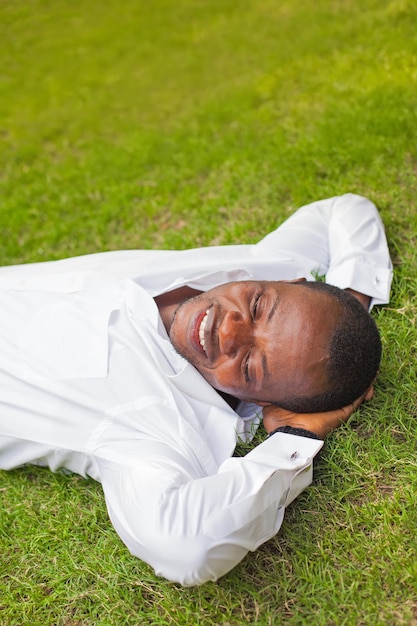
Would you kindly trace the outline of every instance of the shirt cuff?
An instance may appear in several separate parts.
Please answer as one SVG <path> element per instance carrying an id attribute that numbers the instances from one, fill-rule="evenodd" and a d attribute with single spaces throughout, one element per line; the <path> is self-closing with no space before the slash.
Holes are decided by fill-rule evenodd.
<path id="1" fill-rule="evenodd" d="M 392 278 L 392 270 L 389 268 L 383 268 L 371 265 L 363 261 L 356 259 L 349 259 L 340 265 L 329 269 L 326 275 L 326 282 L 342 289 L 350 288 L 358 292 L 363 293 L 372 298 L 372 305 L 377 304 L 385 304 L 389 302 L 389 297 Z"/>
<path id="2" fill-rule="evenodd" d="M 296 436 L 281 432 L 277 432 L 274 436 L 268 437 L 261 443 L 251 450 L 244 458 L 250 461 L 270 466 L 276 469 L 289 470 L 295 471 L 309 465 L 324 444 L 324 441 L 301 436 Z"/>

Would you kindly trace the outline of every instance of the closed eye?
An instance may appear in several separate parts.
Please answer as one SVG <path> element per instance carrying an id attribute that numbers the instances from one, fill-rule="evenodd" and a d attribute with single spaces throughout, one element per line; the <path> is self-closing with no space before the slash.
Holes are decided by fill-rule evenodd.
<path id="1" fill-rule="evenodd" d="M 261 291 L 260 293 L 257 293 L 253 301 L 251 313 L 252 318 L 255 322 L 256 318 L 258 309 L 259 302 L 262 295 Z"/>
<path id="2" fill-rule="evenodd" d="M 250 354 L 249 352 L 243 362 L 243 373 L 245 382 L 248 384 L 250 383 L 249 370 L 249 360 Z"/>

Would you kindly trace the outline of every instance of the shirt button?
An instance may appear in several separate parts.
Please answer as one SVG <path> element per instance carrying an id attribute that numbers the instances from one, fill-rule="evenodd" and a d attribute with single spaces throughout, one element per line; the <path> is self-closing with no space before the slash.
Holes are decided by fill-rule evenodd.
<path id="1" fill-rule="evenodd" d="M 377 285 L 380 285 L 378 284 L 382 281 L 381 280 L 377 275 L 374 279 L 374 283 Z"/>

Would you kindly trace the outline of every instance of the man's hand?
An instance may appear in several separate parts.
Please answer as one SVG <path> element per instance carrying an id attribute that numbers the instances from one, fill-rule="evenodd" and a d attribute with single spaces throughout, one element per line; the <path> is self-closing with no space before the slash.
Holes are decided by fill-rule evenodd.
<path id="1" fill-rule="evenodd" d="M 371 302 L 371 298 L 365 294 L 349 288 L 348 287 L 345 291 L 349 292 L 352 295 L 362 304 L 367 311 L 369 311 L 369 307 Z"/>
<path id="2" fill-rule="evenodd" d="M 269 433 L 279 427 L 286 426 L 308 430 L 312 432 L 322 439 L 333 430 L 342 423 L 347 421 L 354 411 L 361 405 L 363 401 L 371 399 L 373 395 L 373 385 L 371 385 L 367 392 L 350 405 L 346 407 L 332 411 L 320 413 L 309 413 L 301 414 L 293 412 L 274 406 L 268 406 L 263 408 L 263 423 L 266 430 Z"/>

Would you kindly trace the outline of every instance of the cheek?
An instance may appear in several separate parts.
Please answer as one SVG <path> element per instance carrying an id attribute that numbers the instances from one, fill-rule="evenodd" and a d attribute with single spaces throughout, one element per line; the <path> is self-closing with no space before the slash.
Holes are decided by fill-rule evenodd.
<path id="1" fill-rule="evenodd" d="M 239 385 L 239 374 L 234 367 L 229 362 L 218 366 L 214 369 L 210 370 L 202 367 L 200 369 L 197 364 L 197 368 L 207 381 L 215 388 L 221 391 L 235 395 L 241 390 L 241 385 Z"/>
<path id="2" fill-rule="evenodd" d="M 174 320 L 170 328 L 169 337 L 174 347 L 183 357 L 192 362 L 192 354 L 190 348 L 188 344 L 187 331 L 187 326 L 184 320 L 181 320 L 181 316 L 177 315 Z"/>

